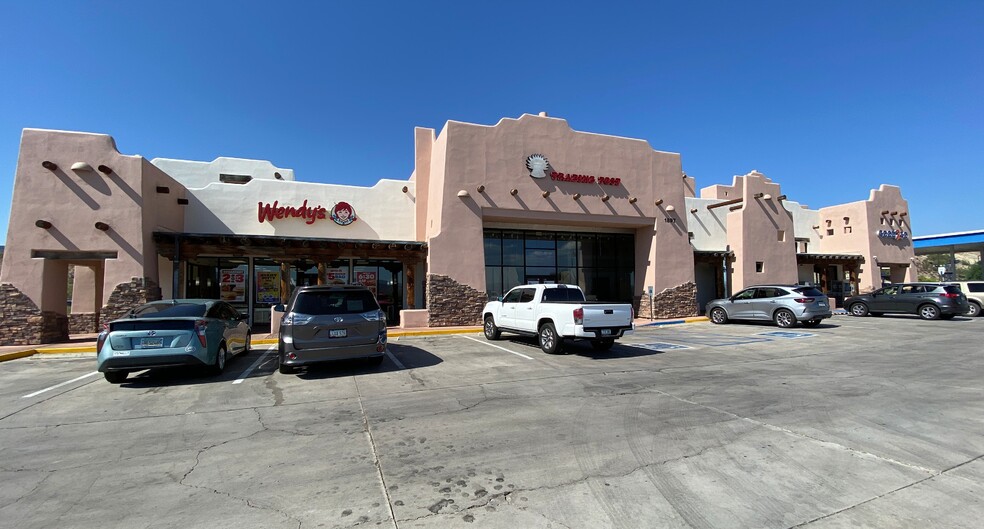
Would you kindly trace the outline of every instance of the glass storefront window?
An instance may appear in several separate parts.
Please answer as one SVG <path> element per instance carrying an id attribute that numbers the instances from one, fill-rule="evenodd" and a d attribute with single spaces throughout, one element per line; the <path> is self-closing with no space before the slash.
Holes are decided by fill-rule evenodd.
<path id="1" fill-rule="evenodd" d="M 501 265 L 502 261 L 501 257 L 502 249 L 501 233 L 494 231 L 486 231 L 484 238 L 484 243 L 485 265 Z"/>
<path id="2" fill-rule="evenodd" d="M 486 230 L 486 289 L 490 299 L 496 298 L 515 286 L 533 282 L 544 283 L 552 282 L 579 285 L 591 299 L 609 301 L 628 302 L 632 300 L 634 290 L 635 238 L 633 234 L 553 232 L 528 232 L 512 230 Z M 501 266 L 497 265 L 492 254 L 496 248 L 501 248 Z"/>

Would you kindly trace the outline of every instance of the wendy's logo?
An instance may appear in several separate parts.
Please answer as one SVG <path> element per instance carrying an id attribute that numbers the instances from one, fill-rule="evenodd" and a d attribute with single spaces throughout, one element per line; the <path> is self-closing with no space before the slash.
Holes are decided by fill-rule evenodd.
<path id="1" fill-rule="evenodd" d="M 338 202 L 332 209 L 330 213 L 330 218 L 337 224 L 343 226 L 349 225 L 357 220 L 357 216 L 351 205 L 346 202 Z"/>

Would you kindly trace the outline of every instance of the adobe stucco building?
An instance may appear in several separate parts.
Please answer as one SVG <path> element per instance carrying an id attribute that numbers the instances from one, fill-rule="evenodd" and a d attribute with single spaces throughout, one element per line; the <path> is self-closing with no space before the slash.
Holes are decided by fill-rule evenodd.
<path id="1" fill-rule="evenodd" d="M 449 121 L 440 133 L 422 127 L 415 130 L 415 169 L 408 179 L 381 179 L 372 188 L 296 181 L 293 172 L 264 161 L 221 158 L 208 162 L 142 158 L 119 153 L 111 136 L 27 128 L 22 137 L 0 285 L 0 341 L 7 344 L 57 342 L 73 333 L 90 332 L 145 300 L 178 297 L 222 297 L 249 315 L 255 333 L 271 328 L 271 307 L 298 285 L 329 282 L 363 283 L 375 291 L 392 324 L 436 326 L 478 324 L 481 305 L 515 285 L 530 282 L 576 283 L 598 300 L 633 302 L 640 318 L 698 315 L 706 301 L 755 283 L 812 281 L 836 298 L 914 276 L 907 204 L 896 186 L 883 186 L 859 202 L 811 210 L 783 196 L 780 185 L 756 171 L 697 191 L 695 180 L 683 174 L 680 154 L 653 150 L 647 141 L 575 131 L 563 120 L 541 114 L 501 120 L 494 127 Z M 74 288 L 67 290 L 68 269 L 74 269 Z"/>

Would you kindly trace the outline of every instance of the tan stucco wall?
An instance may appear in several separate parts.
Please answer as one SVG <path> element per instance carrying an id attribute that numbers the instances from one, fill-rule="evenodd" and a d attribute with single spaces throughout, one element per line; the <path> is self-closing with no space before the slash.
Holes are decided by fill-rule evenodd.
<path id="1" fill-rule="evenodd" d="M 484 257 L 481 248 L 483 222 L 511 223 L 518 228 L 531 224 L 546 224 L 573 231 L 588 230 L 593 226 L 637 230 L 637 256 L 636 295 L 641 294 L 646 286 L 653 285 L 658 292 L 693 280 L 693 258 L 687 235 L 686 218 L 683 214 L 685 189 L 679 154 L 654 151 L 646 141 L 573 131 L 565 120 L 526 114 L 517 119 L 503 119 L 493 127 L 449 121 L 433 145 L 426 229 L 430 247 L 429 273 L 448 276 L 479 291 L 485 291 Z M 524 162 L 533 152 L 545 155 L 556 172 L 620 178 L 622 185 L 612 186 L 532 178 Z M 663 199 L 661 206 L 654 205 L 657 198 Z M 467 192 L 468 196 L 458 197 L 460 191 Z"/>
<path id="2" fill-rule="evenodd" d="M 791 284 L 796 282 L 798 274 L 792 215 L 777 198 L 781 193 L 781 187 L 760 173 L 754 171 L 742 177 L 735 177 L 735 184 L 730 191 L 723 186 L 715 186 L 714 194 L 727 191 L 728 195 L 719 198 L 734 199 L 737 191 L 741 189 L 742 207 L 727 214 L 727 238 L 729 246 L 735 255 L 732 279 L 733 292 L 750 285 L 763 284 Z M 756 262 L 763 262 L 763 272 L 756 272 Z M 781 241 L 778 234 L 781 230 L 783 236 Z M 756 198 L 757 193 L 763 196 Z"/>
<path id="3" fill-rule="evenodd" d="M 156 259 L 145 259 L 146 242 L 144 216 L 156 215 L 154 203 L 145 203 L 142 180 L 144 159 L 120 154 L 112 137 L 107 135 L 31 129 L 24 129 L 15 177 L 11 212 L 3 270 L 0 274 L 0 282 L 13 284 L 43 309 L 63 313 L 67 287 L 60 277 L 64 273 L 61 264 L 31 257 L 32 250 L 79 251 L 117 251 L 118 258 L 105 261 L 103 302 L 107 301 L 114 285 L 130 281 L 134 277 L 156 277 Z M 92 167 L 92 171 L 75 171 L 70 168 L 77 162 L 86 162 Z M 53 223 L 47 231 L 34 226 L 38 219 Z M 93 227 L 97 221 L 110 225 L 109 231 L 101 231 Z M 46 159 L 59 166 L 53 171 L 41 166 Z M 108 175 L 96 170 L 101 164 L 113 169 Z"/>
<path id="4" fill-rule="evenodd" d="M 916 277 L 914 261 L 915 256 L 912 244 L 907 201 L 902 197 L 900 188 L 892 185 L 882 185 L 876 190 L 871 190 L 868 200 L 828 207 L 820 209 L 820 251 L 824 253 L 860 253 L 866 258 L 859 277 L 859 288 L 863 293 L 881 286 L 880 265 L 892 268 L 892 281 L 914 281 Z M 900 229 L 909 233 L 908 238 L 898 240 L 878 237 L 878 230 Z M 833 235 L 828 235 L 828 229 L 833 229 Z M 846 233 L 846 227 L 850 227 L 850 233 Z M 884 217 L 885 225 L 880 222 Z"/>

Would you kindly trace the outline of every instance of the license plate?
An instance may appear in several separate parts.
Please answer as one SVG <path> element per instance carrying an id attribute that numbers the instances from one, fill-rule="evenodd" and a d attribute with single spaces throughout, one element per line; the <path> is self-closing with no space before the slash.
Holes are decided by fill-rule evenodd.
<path id="1" fill-rule="evenodd" d="M 347 330 L 345 329 L 331 329 L 333 330 L 329 330 L 329 337 L 331 338 L 335 338 L 346 337 L 347 335 Z"/>
<path id="2" fill-rule="evenodd" d="M 142 338 L 140 342 L 141 348 L 158 348 L 163 346 L 163 338 Z"/>
<path id="3" fill-rule="evenodd" d="M 128 356 L 130 355 L 130 351 L 114 351 L 113 354 L 114 357 L 121 356 Z"/>
<path id="4" fill-rule="evenodd" d="M 609 329 L 603 329 L 600 331 L 601 335 L 611 335 L 611 330 Z"/>
<path id="5" fill-rule="evenodd" d="M 827 305 L 827 304 L 823 302 L 819 302 L 818 305 L 820 307 L 826 307 Z"/>

